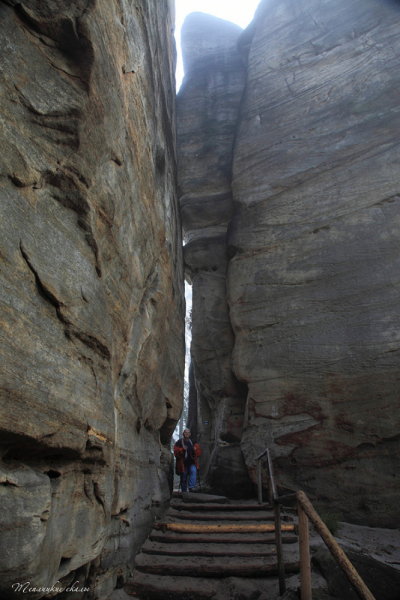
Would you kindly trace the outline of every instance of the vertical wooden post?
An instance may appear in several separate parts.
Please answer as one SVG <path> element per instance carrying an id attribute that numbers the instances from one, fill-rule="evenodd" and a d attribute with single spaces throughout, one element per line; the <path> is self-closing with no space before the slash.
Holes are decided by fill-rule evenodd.
<path id="1" fill-rule="evenodd" d="M 281 508 L 279 503 L 274 501 L 275 530 L 275 541 L 277 552 L 278 567 L 279 585 L 279 591 L 280 595 L 284 594 L 286 590 L 285 579 L 285 567 L 284 562 L 282 541 L 281 526 L 281 518 L 280 514 Z"/>
<path id="2" fill-rule="evenodd" d="M 324 523 L 318 515 L 304 492 L 298 491 L 296 494 L 299 508 L 301 507 L 305 514 L 317 530 L 323 540 L 339 565 L 362 600 L 375 600 L 374 596 L 367 587 L 345 554 L 331 534 Z M 300 519 L 300 509 L 299 511 L 299 521 Z"/>
<path id="3" fill-rule="evenodd" d="M 257 486 L 258 500 L 258 504 L 262 504 L 262 468 L 261 459 L 258 459 L 257 464 Z"/>
<path id="4" fill-rule="evenodd" d="M 301 585 L 301 600 L 312 600 L 311 575 L 310 553 L 309 544 L 309 530 L 308 519 L 299 502 L 298 504 L 299 532 L 300 571 Z"/>

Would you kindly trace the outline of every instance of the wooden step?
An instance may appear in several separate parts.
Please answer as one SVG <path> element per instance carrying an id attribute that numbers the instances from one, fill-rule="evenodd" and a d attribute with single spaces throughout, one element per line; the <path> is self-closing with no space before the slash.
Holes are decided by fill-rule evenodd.
<path id="1" fill-rule="evenodd" d="M 146 554 L 155 555 L 182 556 L 228 557 L 242 557 L 247 558 L 276 556 L 276 549 L 270 546 L 267 550 L 263 544 L 256 544 L 248 545 L 243 548 L 237 544 L 225 544 L 224 546 L 207 542 L 203 543 L 166 544 L 154 542 L 148 539 L 142 547 L 142 552 Z"/>
<path id="2" fill-rule="evenodd" d="M 201 544 L 209 543 L 218 544 L 253 544 L 257 543 L 268 544 L 275 544 L 275 538 L 273 534 L 269 536 L 261 534 L 254 534 L 251 536 L 244 534 L 227 534 L 223 535 L 213 534 L 206 535 L 198 534 L 176 534 L 160 533 L 154 530 L 153 530 L 149 536 L 151 541 L 169 544 L 198 543 Z M 294 544 L 298 542 L 298 537 L 294 535 L 290 536 L 282 536 L 282 544 Z"/>
<path id="3" fill-rule="evenodd" d="M 238 515 L 239 514 L 197 514 L 178 512 L 168 510 L 165 516 L 171 517 L 174 519 L 198 521 L 207 521 L 211 522 L 216 521 L 274 521 L 274 515 L 270 515 L 266 514 L 262 515 L 256 514 L 250 514 L 246 515 L 242 514 Z M 290 517 L 286 516 L 282 516 L 282 520 L 294 520 Z"/>
<path id="4" fill-rule="evenodd" d="M 275 532 L 275 524 L 259 524 L 255 525 L 249 524 L 217 524 L 213 525 L 195 524 L 186 524 L 163 521 L 154 524 L 154 529 L 165 532 L 169 530 L 178 533 L 201 533 L 205 534 L 212 533 L 260 533 Z M 295 529 L 295 524 L 281 524 L 281 532 L 293 532 Z"/>
<path id="5" fill-rule="evenodd" d="M 222 504 L 209 503 L 203 504 L 194 504 L 175 502 L 171 502 L 170 507 L 175 510 L 196 511 L 214 511 L 212 510 L 221 511 L 259 511 L 272 510 L 271 505 L 267 504 Z"/>
<path id="6" fill-rule="evenodd" d="M 229 500 L 227 497 L 208 494 L 187 492 L 187 493 L 173 491 L 173 498 L 180 498 L 183 502 L 192 504 L 195 503 L 209 503 L 228 504 Z"/>
<path id="7" fill-rule="evenodd" d="M 217 591 L 214 581 L 209 579 L 205 580 L 187 577 L 180 577 L 178 581 L 175 577 L 165 576 L 160 576 L 135 572 L 134 577 L 128 581 L 124 589 L 127 594 L 132 596 L 149 600 L 193 600 L 194 597 L 197 600 L 207 600 L 216 599 L 215 595 Z"/>
<path id="8" fill-rule="evenodd" d="M 175 499 L 161 521 L 156 521 L 153 530 L 142 547 L 142 551 L 135 559 L 135 574 L 125 587 L 126 593 L 142 600 L 232 600 L 232 589 L 239 590 L 238 597 L 249 597 L 264 590 L 263 597 L 270 590 L 275 594 L 278 572 L 274 516 L 270 505 L 236 501 L 232 504 L 225 498 L 203 496 L 199 494 L 186 493 L 181 501 Z M 285 571 L 287 575 L 299 572 L 297 536 L 292 533 L 298 530 L 291 517 L 282 514 L 282 543 L 291 545 L 285 548 Z"/>
<path id="9" fill-rule="evenodd" d="M 229 558 L 219 559 L 203 557 L 194 559 L 189 557 L 179 557 L 147 555 L 142 553 L 136 556 L 135 567 L 138 572 L 149 574 L 174 576 L 214 578 L 235 577 L 257 578 L 275 576 L 278 574 L 278 566 L 274 559 L 264 558 L 259 559 L 249 558 Z M 285 564 L 285 573 L 299 573 L 299 562 L 291 562 Z"/>

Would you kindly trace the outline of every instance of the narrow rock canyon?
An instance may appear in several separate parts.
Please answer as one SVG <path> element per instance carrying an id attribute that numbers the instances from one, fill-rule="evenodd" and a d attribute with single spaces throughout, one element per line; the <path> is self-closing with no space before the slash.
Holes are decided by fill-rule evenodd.
<path id="1" fill-rule="evenodd" d="M 246 75 L 245 65 L 237 51 L 236 42 L 242 30 L 236 25 L 202 13 L 192 13 L 185 21 L 182 31 L 182 43 L 185 77 L 177 99 L 179 185 L 183 227 L 185 239 L 184 256 L 187 277 L 193 286 L 192 331 L 192 362 L 197 391 L 194 395 L 201 443 L 203 451 L 202 470 L 209 473 L 209 482 L 213 490 L 240 496 L 253 495 L 253 486 L 246 467 L 240 445 L 247 389 L 236 377 L 231 367 L 234 338 L 227 301 L 226 275 L 228 260 L 226 242 L 227 227 L 235 212 L 232 195 L 231 180 L 232 147 Z M 196 428 L 196 421 L 189 426 Z"/>
<path id="2" fill-rule="evenodd" d="M 201 475 L 205 489 L 237 498 L 254 497 L 255 457 L 269 445 L 273 454 L 280 492 L 303 489 L 317 506 L 340 511 L 348 523 L 399 528 L 400 268 L 400 186 L 397 175 L 400 150 L 400 3 L 396 0 L 262 0 L 247 29 L 200 12 L 187 17 L 181 34 L 186 78 L 175 99 L 174 0 L 0 0 L 0 297 L 0 502 L 0 596 L 8 600 L 28 597 L 14 584 L 28 582 L 32 588 L 81 586 L 80 600 L 105 600 L 130 577 L 136 554 L 171 498 L 173 471 L 171 437 L 182 411 L 185 340 L 184 277 L 193 285 L 192 336 L 189 423 L 202 448 Z M 29 598 L 54 597 L 77 600 L 77 593 L 36 591 Z"/>

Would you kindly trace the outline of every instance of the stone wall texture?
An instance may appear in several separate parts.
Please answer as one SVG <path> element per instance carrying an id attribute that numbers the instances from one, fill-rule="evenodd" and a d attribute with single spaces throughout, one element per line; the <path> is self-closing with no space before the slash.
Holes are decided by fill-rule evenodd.
<path id="1" fill-rule="evenodd" d="M 10 589 L 14 582 L 30 582 L 32 587 L 47 587 L 58 581 L 64 588 L 77 581 L 90 588 L 90 598 L 104 599 L 128 578 L 135 554 L 169 496 L 171 477 L 170 437 L 182 408 L 184 353 L 184 313 L 181 229 L 176 189 L 175 128 L 175 64 L 173 3 L 167 0 L 1 0 L 0 5 L 0 289 L 1 303 L 0 336 L 1 369 L 0 380 L 0 547 L 0 594 L 2 598 L 27 597 Z M 30 599 L 44 596 L 40 592 L 30 594 Z"/>
<path id="2" fill-rule="evenodd" d="M 274 456 L 280 490 L 304 489 L 318 504 L 342 511 L 346 519 L 371 525 L 398 526 L 400 407 L 399 353 L 400 349 L 400 245 L 400 192 L 398 170 L 400 151 L 400 3 L 390 0 L 262 0 L 251 25 L 238 38 L 238 52 L 246 65 L 246 80 L 234 133 L 229 181 L 235 216 L 227 209 L 224 216 L 230 221 L 225 240 L 227 255 L 226 297 L 233 340 L 229 346 L 231 372 L 248 388 L 245 418 L 237 435 L 249 474 L 255 481 L 255 456 L 269 445 Z M 203 362 L 211 374 L 222 363 L 217 355 L 223 339 L 211 344 L 211 351 L 204 346 Z M 194 304 L 216 305 L 221 293 L 217 285 L 198 294 L 194 280 Z M 200 371 L 193 352 L 198 389 L 212 379 Z M 219 408 L 212 408 L 216 431 L 223 420 Z M 211 215 L 217 209 L 203 201 L 204 214 Z M 205 220 L 202 212 L 195 222 L 201 231 Z M 204 242 L 211 257 L 217 254 L 209 241 Z M 202 342 L 192 327 L 194 348 Z M 206 117 L 197 115 L 192 101 L 193 120 Z M 185 260 L 193 270 L 191 252 Z M 202 173 L 193 160 L 192 172 Z M 204 260 L 199 248 L 195 256 Z M 202 332 L 211 327 L 203 322 Z M 220 159 L 213 154 L 213 165 Z"/>

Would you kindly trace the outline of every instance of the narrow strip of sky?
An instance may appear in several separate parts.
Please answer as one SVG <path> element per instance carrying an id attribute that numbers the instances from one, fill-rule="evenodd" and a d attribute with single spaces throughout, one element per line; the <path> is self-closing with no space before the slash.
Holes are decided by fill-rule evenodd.
<path id="1" fill-rule="evenodd" d="M 176 22 L 175 33 L 178 57 L 176 74 L 177 90 L 179 90 L 183 76 L 183 67 L 180 40 L 181 32 L 181 28 L 186 16 L 192 12 L 201 12 L 211 14 L 223 19 L 236 23 L 244 29 L 253 19 L 254 13 L 260 0 L 175 0 L 175 6 Z"/>

